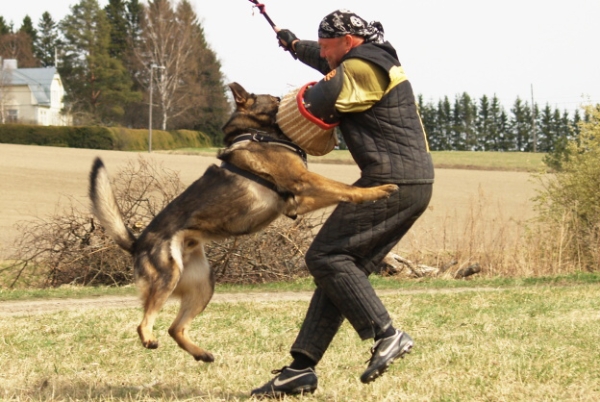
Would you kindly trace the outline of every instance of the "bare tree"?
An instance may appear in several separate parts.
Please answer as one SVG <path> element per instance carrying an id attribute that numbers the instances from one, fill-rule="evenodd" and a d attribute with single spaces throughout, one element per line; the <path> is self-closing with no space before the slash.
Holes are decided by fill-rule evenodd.
<path id="1" fill-rule="evenodd" d="M 2 64 L 2 59 L 0 56 L 0 123 L 5 124 L 7 121 L 7 116 L 8 112 L 7 107 L 11 99 L 10 100 L 9 88 L 12 81 L 12 70 L 9 68 L 5 68 Z"/>
<path id="2" fill-rule="evenodd" d="M 140 84 L 148 89 L 150 85 L 154 85 L 154 92 L 161 111 L 159 115 L 161 119 L 159 126 L 166 131 L 169 120 L 182 114 L 194 106 L 194 83 L 190 79 L 198 69 L 197 60 L 194 56 L 199 51 L 199 47 L 203 42 L 203 34 L 191 5 L 187 0 L 183 0 L 174 6 L 172 0 L 155 0 L 149 2 L 145 8 L 141 22 L 142 31 L 134 52 L 136 59 L 145 69 L 139 78 Z M 160 67 L 155 74 L 151 74 L 152 65 Z M 154 82 L 150 83 L 150 75 Z"/>
<path id="3" fill-rule="evenodd" d="M 0 57 L 7 59 L 17 59 L 19 67 L 23 68 L 38 67 L 39 63 L 33 54 L 32 47 L 32 39 L 26 32 L 17 32 L 0 36 Z"/>

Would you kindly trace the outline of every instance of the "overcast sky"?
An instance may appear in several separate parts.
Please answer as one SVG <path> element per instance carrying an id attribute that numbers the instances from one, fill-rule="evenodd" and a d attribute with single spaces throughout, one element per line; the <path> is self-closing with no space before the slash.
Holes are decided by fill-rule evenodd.
<path id="1" fill-rule="evenodd" d="M 316 39 L 318 23 L 324 15 L 338 8 L 347 8 L 369 21 L 378 20 L 383 24 L 387 39 L 394 45 L 417 94 L 422 94 L 426 101 L 436 101 L 447 95 L 452 101 L 457 94 L 465 92 L 475 98 L 497 95 L 508 111 L 517 96 L 530 104 L 532 96 L 538 105 L 572 111 L 583 104 L 600 103 L 600 53 L 597 48 L 600 35 L 600 1 L 596 0 L 512 0 L 496 1 L 472 0 L 424 0 L 414 1 L 390 0 L 264 0 L 267 12 L 278 26 L 292 30 L 300 39 Z M 317 72 L 295 60 L 278 46 L 270 26 L 248 0 L 191 0 L 205 31 L 206 39 L 220 60 L 227 82 L 236 81 L 251 92 L 281 95 L 307 82 L 321 79 Z M 1 0 L 0 14 L 18 30 L 24 16 L 28 13 L 36 26 L 43 12 L 48 11 L 57 22 L 66 16 L 77 0 Z M 98 0 L 103 8 L 109 0 Z"/>

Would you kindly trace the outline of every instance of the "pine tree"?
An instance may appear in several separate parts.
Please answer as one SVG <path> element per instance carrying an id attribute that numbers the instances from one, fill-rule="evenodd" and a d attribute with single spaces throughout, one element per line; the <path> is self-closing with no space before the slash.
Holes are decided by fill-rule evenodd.
<path id="1" fill-rule="evenodd" d="M 489 150 L 494 147 L 492 119 L 491 113 L 491 106 L 487 96 L 483 95 L 480 99 L 475 122 L 476 132 L 476 136 L 480 139 L 474 150 Z"/>
<path id="2" fill-rule="evenodd" d="M 550 107 L 547 103 L 541 112 L 538 133 L 538 145 L 537 152 L 548 152 L 552 151 L 553 145 L 556 139 L 554 116 Z"/>
<path id="3" fill-rule="evenodd" d="M 5 21 L 4 17 L 0 16 L 0 36 L 12 33 L 12 26 Z"/>
<path id="4" fill-rule="evenodd" d="M 436 120 L 437 115 L 437 111 L 431 103 L 425 103 L 422 95 L 419 94 L 417 98 L 419 112 L 428 141 L 430 150 L 439 150 L 441 143 L 441 131 L 437 128 L 440 128 Z"/>
<path id="5" fill-rule="evenodd" d="M 446 95 L 443 100 L 438 102 L 436 120 L 438 124 L 439 136 L 439 146 L 438 150 L 454 150 L 452 139 L 452 110 L 449 99 Z"/>
<path id="6" fill-rule="evenodd" d="M 566 110 L 561 113 L 559 109 L 556 107 L 552 113 L 551 126 L 552 139 L 548 141 L 548 149 L 543 152 L 552 153 L 561 152 L 565 145 L 574 138 L 572 122 L 569 118 L 568 112 Z"/>
<path id="7" fill-rule="evenodd" d="M 104 8 L 110 25 L 110 36 L 109 55 L 114 58 L 122 60 L 127 52 L 128 46 L 129 26 L 127 18 L 127 14 L 126 3 L 122 0 L 109 0 L 108 5 Z"/>
<path id="8" fill-rule="evenodd" d="M 579 110 L 575 110 L 573 118 L 570 122 L 570 140 L 577 140 L 579 136 L 580 131 L 580 127 L 579 123 L 582 121 L 581 116 L 579 112 Z"/>
<path id="9" fill-rule="evenodd" d="M 31 18 L 27 15 L 26 15 L 23 20 L 22 24 L 19 30 L 19 32 L 23 32 L 28 35 L 31 39 L 33 44 L 37 38 L 38 34 L 36 30 L 33 26 L 33 24 Z"/>
<path id="10" fill-rule="evenodd" d="M 470 97 L 467 93 L 463 93 L 459 96 L 456 96 L 452 113 L 452 145 L 454 150 L 472 150 L 476 149 L 478 140 L 475 127 L 475 118 L 477 111 L 477 107 L 473 103 Z"/>
<path id="11" fill-rule="evenodd" d="M 498 97 L 495 94 L 492 98 L 490 105 L 488 136 L 486 143 L 488 148 L 485 150 L 498 151 L 504 150 L 504 140 L 506 136 L 507 124 L 507 116 L 499 101 Z"/>
<path id="12" fill-rule="evenodd" d="M 139 39 L 141 32 L 141 28 L 140 23 L 143 17 L 144 9 L 138 0 L 131 0 L 127 2 L 126 7 L 127 9 L 126 16 L 128 27 L 128 37 L 131 42 L 132 46 L 135 47 Z"/>
<path id="13" fill-rule="evenodd" d="M 479 150 L 479 142 L 478 133 L 476 129 L 475 124 L 477 113 L 477 105 L 473 101 L 471 97 L 465 92 L 461 95 L 460 99 L 462 110 L 464 114 L 463 119 L 463 127 L 465 138 L 465 144 L 467 150 Z"/>
<path id="14" fill-rule="evenodd" d="M 222 144 L 222 128 L 230 114 L 231 108 L 227 98 L 228 90 L 225 86 L 221 66 L 216 54 L 205 41 L 204 31 L 200 24 L 196 22 L 196 28 L 198 31 L 198 46 L 199 50 L 194 56 L 197 67 L 193 70 L 192 81 L 196 83 L 196 87 L 199 92 L 199 101 L 191 110 L 186 113 L 189 123 L 178 125 L 179 126 L 189 128 L 203 132 L 209 136 L 214 144 Z"/>
<path id="15" fill-rule="evenodd" d="M 34 45 L 38 38 L 38 34 L 36 30 L 33 26 L 33 24 L 31 19 L 27 14 L 23 20 L 22 24 L 18 32 L 25 34 L 28 38 L 28 42 L 32 56 L 35 58 L 35 45 Z M 40 62 L 36 60 L 36 67 Z"/>
<path id="16" fill-rule="evenodd" d="M 104 10 L 100 9 L 97 0 L 82 0 L 72 8 L 72 13 L 63 20 L 60 25 L 65 41 L 65 49 L 64 64 L 58 69 L 63 77 L 70 77 L 65 82 L 67 93 L 66 101 L 70 104 L 76 117 L 82 123 L 94 123 L 115 124 L 123 114 L 126 104 L 139 98 L 139 94 L 131 90 L 132 84 L 131 79 L 120 60 L 111 58 L 109 54 L 110 46 L 110 26 Z"/>
<path id="17" fill-rule="evenodd" d="M 61 42 L 59 38 L 58 25 L 52 18 L 49 12 L 44 12 L 38 23 L 38 30 L 39 34 L 34 45 L 35 56 L 43 67 L 55 66 L 55 57 L 61 44 Z"/>
<path id="18" fill-rule="evenodd" d="M 202 131 L 211 136 L 213 143 L 222 143 L 222 133 L 221 129 L 231 109 L 226 96 L 227 91 L 224 84 L 220 64 L 215 53 L 210 48 L 205 39 L 204 30 L 200 24 L 190 2 L 184 0 L 179 3 L 176 10 L 177 18 L 181 25 L 190 25 L 192 33 L 194 51 L 190 60 L 189 71 L 186 75 L 186 94 L 189 94 L 188 88 L 192 88 L 196 94 L 189 95 L 194 101 L 192 107 L 184 111 L 173 122 L 175 126 L 190 128 Z"/>
<path id="19" fill-rule="evenodd" d="M 518 97 L 517 98 L 511 111 L 512 115 L 510 122 L 510 127 L 511 135 L 514 139 L 514 142 L 509 150 L 532 152 L 531 133 L 532 129 L 531 118 L 531 108 Z"/>
<path id="20" fill-rule="evenodd" d="M 509 124 L 509 119 L 507 114 L 502 108 L 502 110 L 498 119 L 496 122 L 501 137 L 499 150 L 506 151 L 511 150 L 514 143 L 514 139 L 510 133 Z"/>

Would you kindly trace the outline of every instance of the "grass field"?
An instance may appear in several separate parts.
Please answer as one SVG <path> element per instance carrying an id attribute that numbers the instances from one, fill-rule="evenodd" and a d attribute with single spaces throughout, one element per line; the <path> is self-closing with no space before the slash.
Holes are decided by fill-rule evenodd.
<path id="1" fill-rule="evenodd" d="M 600 328 L 600 277 L 591 274 L 546 280 L 479 286 L 476 280 L 465 288 L 442 292 L 431 289 L 399 289 L 382 297 L 397 325 L 411 334 L 416 343 L 413 353 L 395 363 L 386 374 L 371 385 L 362 385 L 358 379 L 369 356 L 369 342 L 361 342 L 346 322 L 317 369 L 321 385 L 316 394 L 298 399 L 306 401 L 594 401 L 600 400 L 600 344 L 596 341 Z M 170 340 L 166 331 L 176 311 L 174 305 L 167 305 L 155 326 L 162 347 L 153 351 L 142 349 L 135 330 L 141 316 L 139 309 L 88 309 L 0 319 L 0 398 L 4 400 L 36 401 L 41 400 L 157 400 L 240 401 L 249 400 L 249 390 L 271 378 L 270 371 L 289 363 L 288 352 L 308 305 L 305 301 L 274 301 L 223 303 L 212 303 L 194 323 L 191 336 L 216 355 L 214 364 L 197 363 Z"/>
<path id="2" fill-rule="evenodd" d="M 361 342 L 348 324 L 344 325 L 317 369 L 321 383 L 317 393 L 299 400 L 323 401 L 600 401 L 600 347 L 597 340 L 600 328 L 600 274 L 561 275 L 550 270 L 550 274 L 537 268 L 544 259 L 531 253 L 535 237 L 524 237 L 525 223 L 532 215 L 530 199 L 534 192 L 529 173 L 538 169 L 542 155 L 508 154 L 433 153 L 437 177 L 430 207 L 398 247 L 417 256 L 435 251 L 440 264 L 447 258 L 458 258 L 461 264 L 481 262 L 486 271 L 470 280 L 371 278 L 397 325 L 412 335 L 417 345 L 411 355 L 393 365 L 388 373 L 367 387 L 358 381 L 369 355 L 370 342 Z M 214 302 L 195 321 L 190 335 L 217 357 L 214 364 L 197 363 L 171 340 L 166 331 L 176 312 L 176 304 L 167 304 L 155 327 L 162 347 L 154 351 L 142 349 L 135 330 L 141 318 L 141 307 L 118 307 L 108 302 L 108 297 L 130 298 L 138 292 L 134 287 L 111 288 L 5 289 L 0 285 L 0 400 L 31 401 L 110 400 L 247 401 L 250 390 L 271 378 L 270 371 L 289 363 L 288 350 L 301 323 L 308 303 L 305 297 L 282 297 L 314 289 L 310 278 L 289 283 L 258 286 L 218 286 Z M 138 155 L 128 153 L 0 145 L 1 220 L 6 234 L 16 218 L 42 217 L 55 211 L 60 197 L 71 196 L 77 207 L 85 208 L 88 170 L 93 157 L 100 153 L 112 172 Z M 151 157 L 181 171 L 184 183 L 195 179 L 215 158 L 208 156 L 155 153 Z M 331 153 L 328 163 L 311 163 L 311 168 L 341 181 L 351 182 L 358 174 L 344 150 Z M 2 315 L 3 306 L 33 300 L 48 302 L 48 308 Z M 65 300 L 71 308 L 52 308 L 55 298 Z"/>
<path id="3" fill-rule="evenodd" d="M 543 160 L 545 153 L 505 152 L 480 152 L 458 151 L 431 151 L 433 161 L 436 168 L 511 171 L 534 172 L 544 168 Z M 309 162 L 322 163 L 354 163 L 348 151 L 342 150 L 335 150 L 324 156 L 318 157 L 309 156 Z M 215 156 L 219 148 L 209 148 L 205 149 L 185 149 L 174 151 L 165 151 L 165 153 L 174 154 L 181 154 L 211 156 Z"/>
<path id="4" fill-rule="evenodd" d="M 88 199 L 87 195 L 88 175 L 94 157 L 101 155 L 111 175 L 138 158 L 151 159 L 168 169 L 179 172 L 182 181 L 188 184 L 200 176 L 210 164 L 218 162 L 214 157 L 216 150 L 205 150 L 209 155 L 198 155 L 199 150 L 174 153 L 139 153 L 0 144 L 0 259 L 3 253 L 1 249 L 8 247 L 20 233 L 16 226 L 19 222 L 45 219 L 56 214 L 71 205 L 82 210 L 87 210 Z M 484 153 L 485 158 L 478 158 L 477 153 L 457 153 L 444 155 L 445 165 L 479 165 L 480 169 L 463 169 L 437 168 L 435 174 L 434 192 L 429 208 L 401 246 L 405 248 L 432 249 L 436 250 L 445 248 L 463 232 L 473 209 L 479 204 L 484 204 L 486 210 L 482 222 L 489 226 L 497 226 L 499 219 L 515 231 L 519 223 L 531 217 L 533 212 L 530 201 L 535 194 L 528 169 L 531 154 L 509 153 L 498 154 Z M 359 170 L 352 162 L 347 151 L 335 151 L 323 158 L 315 158 L 309 164 L 310 170 L 336 180 L 352 184 L 359 176 Z M 509 157 L 514 158 L 509 171 L 491 170 L 483 165 L 496 159 L 496 165 Z M 434 162 L 443 154 L 433 153 Z"/>

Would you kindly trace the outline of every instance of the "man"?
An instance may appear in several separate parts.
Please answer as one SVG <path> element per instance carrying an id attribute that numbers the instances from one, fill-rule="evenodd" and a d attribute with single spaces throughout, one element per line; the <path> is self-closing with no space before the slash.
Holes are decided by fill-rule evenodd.
<path id="1" fill-rule="evenodd" d="M 434 172 L 425 134 L 417 109 L 412 88 L 403 71 L 394 48 L 384 38 L 383 28 L 379 22 L 368 23 L 356 14 L 344 9 L 334 11 L 323 18 L 318 29 L 318 42 L 301 40 L 288 30 L 279 30 L 277 36 L 280 44 L 304 63 L 327 75 L 307 91 L 304 100 L 310 113 L 329 123 L 337 122 L 349 150 L 361 171 L 361 178 L 354 184 L 365 187 L 386 183 L 398 183 L 399 191 L 386 199 L 364 204 L 341 203 L 332 213 L 315 238 L 306 255 L 307 266 L 317 286 L 298 336 L 291 348 L 292 364 L 274 372 L 277 376 L 252 392 L 253 396 L 272 397 L 316 391 L 318 381 L 315 368 L 344 320 L 348 320 L 363 340 L 374 339 L 371 359 L 361 378 L 362 383 L 369 383 L 384 373 L 392 362 L 410 351 L 414 342 L 408 334 L 395 328 L 387 311 L 368 280 L 368 276 L 406 233 L 427 207 L 431 197 Z"/>

